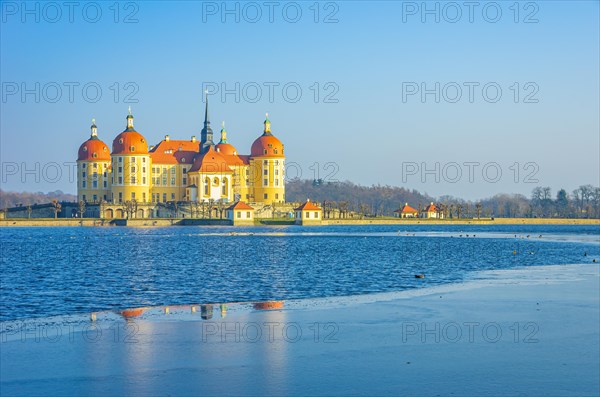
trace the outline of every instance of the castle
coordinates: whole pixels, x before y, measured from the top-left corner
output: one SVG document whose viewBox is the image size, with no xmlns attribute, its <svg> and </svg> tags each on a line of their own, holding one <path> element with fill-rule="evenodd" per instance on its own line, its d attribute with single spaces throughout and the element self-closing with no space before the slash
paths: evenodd
<svg viewBox="0 0 600 397">
<path fill-rule="evenodd" d="M 285 203 L 285 164 L 284 145 L 272 133 L 268 113 L 265 120 L 263 133 L 252 143 L 249 155 L 239 154 L 237 150 L 229 141 L 223 124 L 220 140 L 216 145 L 213 141 L 213 132 L 210 125 L 207 95 L 204 121 L 200 142 L 193 135 L 190 140 L 171 140 L 169 134 L 155 146 L 149 146 L 144 136 L 134 129 L 134 118 L 129 108 L 125 130 L 116 136 L 112 143 L 112 150 L 99 138 L 94 119 L 91 128 L 91 136 L 79 148 L 77 160 L 77 174 L 78 200 L 87 203 L 104 202 L 118 204 L 129 202 L 141 203 L 196 202 L 218 202 L 231 203 L 240 201 L 265 204 Z"/>
</svg>

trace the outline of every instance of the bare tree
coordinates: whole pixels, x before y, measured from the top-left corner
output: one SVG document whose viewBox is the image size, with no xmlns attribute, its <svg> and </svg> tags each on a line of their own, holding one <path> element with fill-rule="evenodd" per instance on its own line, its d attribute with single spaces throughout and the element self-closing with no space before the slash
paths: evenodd
<svg viewBox="0 0 600 397">
<path fill-rule="evenodd" d="M 32 208 L 31 205 L 28 205 L 27 207 L 28 219 L 31 219 Z"/>
<path fill-rule="evenodd" d="M 54 199 L 53 201 L 52 199 L 52 204 L 54 215 L 54 219 L 57 219 L 59 211 L 60 213 L 61 211 L 62 205 L 57 201 L 59 200 Z"/>
<path fill-rule="evenodd" d="M 84 214 L 86 209 L 86 205 L 85 201 L 81 200 L 80 200 L 78 204 L 78 209 L 79 217 L 82 218 L 84 217 Z"/>
</svg>

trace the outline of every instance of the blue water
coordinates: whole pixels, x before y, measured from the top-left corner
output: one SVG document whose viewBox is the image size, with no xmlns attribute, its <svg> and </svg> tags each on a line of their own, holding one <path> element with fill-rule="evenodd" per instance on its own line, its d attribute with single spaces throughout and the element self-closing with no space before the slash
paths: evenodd
<svg viewBox="0 0 600 397">
<path fill-rule="evenodd" d="M 389 225 L 383 226 L 275 227 L 229 228 L 225 227 L 107 228 L 78 227 L 34 228 L 5 228 L 0 230 L 0 321 L 153 305 L 244 301 L 341 296 L 403 290 L 460 281 L 474 271 L 540 265 L 600 262 L 600 226 L 548 226 L 544 225 L 456 226 Z M 414 274 L 425 274 L 425 279 L 415 279 Z"/>
</svg>

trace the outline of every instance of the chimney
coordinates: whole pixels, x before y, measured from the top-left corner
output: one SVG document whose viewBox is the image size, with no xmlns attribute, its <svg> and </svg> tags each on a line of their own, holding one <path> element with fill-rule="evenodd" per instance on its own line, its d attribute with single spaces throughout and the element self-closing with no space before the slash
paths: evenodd
<svg viewBox="0 0 600 397">
<path fill-rule="evenodd" d="M 192 136 L 191 139 L 192 142 L 196 142 L 196 136 Z"/>
<path fill-rule="evenodd" d="M 165 135 L 165 141 L 168 142 L 170 141 L 170 136 L 169 135 Z"/>
</svg>

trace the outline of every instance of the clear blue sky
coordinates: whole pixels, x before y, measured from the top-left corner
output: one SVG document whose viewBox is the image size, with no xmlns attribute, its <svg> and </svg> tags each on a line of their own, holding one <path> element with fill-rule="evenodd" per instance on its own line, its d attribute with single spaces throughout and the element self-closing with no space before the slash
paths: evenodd
<svg viewBox="0 0 600 397">
<path fill-rule="evenodd" d="M 388 184 L 413 188 L 436 196 L 447 194 L 474 199 L 505 192 L 529 194 L 536 185 L 572 190 L 581 184 L 599 184 L 600 155 L 599 96 L 599 3 L 595 1 L 569 2 L 520 2 L 517 16 L 514 2 L 479 2 L 472 12 L 462 3 L 428 2 L 428 9 L 439 7 L 439 23 L 435 14 L 422 13 L 422 2 L 328 2 L 277 2 L 270 22 L 269 8 L 263 2 L 227 4 L 232 13 L 223 12 L 223 2 L 122 2 L 117 16 L 113 4 L 80 2 L 70 19 L 68 6 L 59 1 L 61 15 L 46 3 L 30 3 L 25 11 L 21 2 L 2 2 L 0 78 L 2 82 L 0 155 L 3 166 L 2 189 L 21 191 L 77 190 L 63 166 L 61 178 L 54 182 L 55 163 L 75 162 L 78 147 L 89 135 L 90 118 L 96 117 L 100 137 L 110 146 L 115 135 L 124 129 L 128 105 L 132 106 L 136 127 L 154 145 L 166 134 L 182 140 L 201 133 L 203 115 L 202 86 L 209 82 L 233 90 L 239 82 L 239 103 L 231 93 L 223 98 L 220 92 L 210 96 L 213 131 L 225 120 L 229 139 L 241 153 L 248 153 L 251 143 L 261 132 L 265 112 L 269 112 L 274 134 L 285 143 L 288 164 L 299 164 L 287 173 L 295 176 L 301 168 L 303 178 L 314 178 L 314 162 L 319 164 L 321 178 L 326 178 L 334 168 L 324 165 L 333 162 L 339 170 L 334 178 L 364 184 Z M 439 82 L 439 104 L 432 95 L 409 94 L 409 90 L 434 89 Z M 22 175 L 22 163 L 31 170 L 39 163 L 41 179 L 36 183 L 33 173 Z M 440 181 L 436 182 L 434 173 L 422 175 L 422 165 L 433 170 L 438 162 Z M 39 103 L 33 94 L 21 95 L 22 87 L 35 91 L 39 82 Z M 135 90 L 135 103 L 126 103 L 125 96 Z M 271 104 L 267 83 L 276 83 Z M 100 87 L 103 95 L 94 104 L 95 87 Z M 297 86 L 303 90 L 298 101 L 292 102 Z M 67 84 L 76 83 L 71 103 Z M 497 102 L 493 102 L 497 86 L 503 91 Z M 469 83 L 474 83 L 472 103 L 469 99 Z M 96 18 L 95 4 L 100 4 L 101 17 Z M 56 84 L 61 87 L 61 97 L 56 100 Z M 539 183 L 526 183 L 529 173 Z M 324 101 L 329 93 L 337 104 Z M 261 96 L 257 98 L 255 85 L 261 86 Z M 503 176 L 494 183 L 497 168 Z M 485 179 L 481 172 L 486 163 L 488 172 Z M 463 92 L 456 101 L 456 86 Z M 87 98 L 81 88 L 88 83 Z M 487 97 L 481 90 L 488 83 Z M 471 183 L 468 169 L 474 170 Z M 515 175 L 515 162 L 521 173 Z"/>
</svg>

